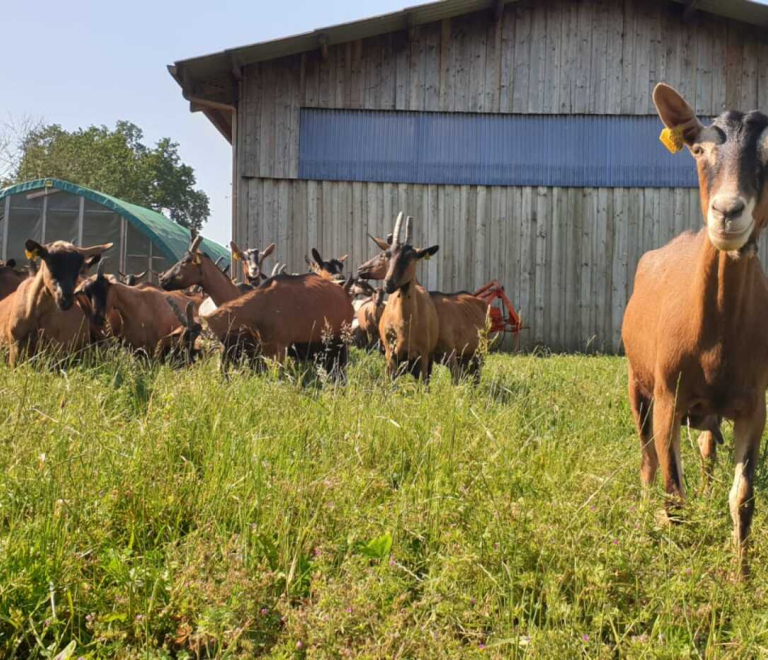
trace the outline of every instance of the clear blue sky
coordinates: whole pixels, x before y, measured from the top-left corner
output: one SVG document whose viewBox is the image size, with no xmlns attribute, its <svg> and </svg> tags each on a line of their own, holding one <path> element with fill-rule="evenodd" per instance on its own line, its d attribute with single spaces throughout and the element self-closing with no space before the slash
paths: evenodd
<svg viewBox="0 0 768 660">
<path fill-rule="evenodd" d="M 195 168 L 199 186 L 210 195 L 212 213 L 203 234 L 226 244 L 230 236 L 231 149 L 225 140 L 201 113 L 191 114 L 176 82 L 167 74 L 166 65 L 181 59 L 401 9 L 419 3 L 415 0 L 294 0 L 287 2 L 260 0 L 220 0 L 216 2 L 193 0 L 136 0 L 132 3 L 76 0 L 65 3 L 40 0 L 30 7 L 28 3 L 14 2 L 2 9 L 2 72 L 0 76 L 0 121 L 27 114 L 71 129 L 92 124 L 113 125 L 119 118 L 132 121 L 144 130 L 147 144 L 167 136 L 178 142 L 183 160 Z"/>
</svg>

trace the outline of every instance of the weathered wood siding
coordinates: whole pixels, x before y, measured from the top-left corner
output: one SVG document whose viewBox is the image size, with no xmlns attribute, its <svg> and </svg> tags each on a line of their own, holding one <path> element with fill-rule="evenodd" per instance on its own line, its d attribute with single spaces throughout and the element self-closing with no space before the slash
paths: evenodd
<svg viewBox="0 0 768 660">
<path fill-rule="evenodd" d="M 416 217 L 416 242 L 441 245 L 440 253 L 423 267 L 422 281 L 431 288 L 446 290 L 473 289 L 495 276 L 505 285 L 529 329 L 521 336 L 523 347 L 541 343 L 555 350 L 619 350 L 621 321 L 639 257 L 687 228 L 702 226 L 697 191 L 687 189 L 604 189 L 456 186 L 298 181 L 299 109 L 305 107 L 507 113 L 654 114 L 650 91 L 660 79 L 678 87 L 701 115 L 716 115 L 726 108 L 768 108 L 768 71 L 757 63 L 768 57 L 768 41 L 756 28 L 700 13 L 686 22 L 680 5 L 658 0 L 530 0 L 509 4 L 498 22 L 486 11 L 404 31 L 330 47 L 327 60 L 317 51 L 245 67 L 241 88 L 236 146 L 238 212 L 233 233 L 237 241 L 252 247 L 276 241 L 276 257 L 298 271 L 311 247 L 334 256 L 349 252 L 354 267 L 376 252 L 366 233 L 385 235 L 399 209 Z"/>
</svg>

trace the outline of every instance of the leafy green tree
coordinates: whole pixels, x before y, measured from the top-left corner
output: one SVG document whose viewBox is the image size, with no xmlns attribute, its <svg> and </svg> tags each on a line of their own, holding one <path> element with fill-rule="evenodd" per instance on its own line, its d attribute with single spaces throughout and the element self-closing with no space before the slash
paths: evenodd
<svg viewBox="0 0 768 660">
<path fill-rule="evenodd" d="M 143 143 L 143 131 L 128 121 L 118 121 L 113 131 L 105 126 L 91 126 L 70 132 L 55 124 L 40 126 L 26 134 L 20 144 L 20 156 L 10 179 L 17 182 L 46 177 L 64 179 L 108 194 L 132 203 L 164 212 L 174 221 L 197 232 L 209 216 L 209 198 L 204 192 L 195 188 L 196 180 L 193 168 L 181 162 L 178 152 L 178 144 L 167 138 L 160 139 L 152 149 Z"/>
</svg>

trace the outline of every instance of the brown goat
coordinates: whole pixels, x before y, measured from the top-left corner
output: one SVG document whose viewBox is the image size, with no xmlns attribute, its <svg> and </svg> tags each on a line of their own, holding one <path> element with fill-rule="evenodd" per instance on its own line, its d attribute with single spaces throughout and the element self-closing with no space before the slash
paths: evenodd
<svg viewBox="0 0 768 660">
<path fill-rule="evenodd" d="M 477 383 L 480 377 L 480 357 L 478 351 L 485 326 L 488 307 L 483 300 L 467 292 L 447 293 L 431 291 L 430 295 L 438 317 L 438 339 L 432 359 L 447 365 L 451 371 L 454 382 L 458 383 L 463 373 L 470 374 Z M 358 276 L 367 279 L 384 279 L 389 269 L 391 236 L 385 241 L 369 235 L 382 251 L 358 268 Z"/>
<path fill-rule="evenodd" d="M 179 261 L 166 271 L 159 275 L 159 283 L 163 290 L 170 291 L 184 290 L 196 285 L 201 286 L 205 293 L 209 295 L 217 306 L 240 297 L 245 291 L 232 282 L 230 278 L 224 274 L 209 256 L 199 251 L 199 246 L 202 241 L 202 237 L 198 236 L 191 244 L 187 252 Z M 251 286 L 246 288 L 247 292 L 251 290 Z"/>
<path fill-rule="evenodd" d="M 622 333 L 629 364 L 629 398 L 640 437 L 642 453 L 641 480 L 646 487 L 653 482 L 657 467 L 661 467 L 667 498 L 667 512 L 671 512 L 684 498 L 680 449 L 680 424 L 688 419 L 692 426 L 706 426 L 715 415 L 734 420 L 735 476 L 729 499 L 740 577 L 748 572 L 747 545 L 754 508 L 754 477 L 766 415 L 765 391 L 768 384 L 768 339 L 762 324 L 768 313 L 768 284 L 756 253 L 756 239 L 768 220 L 767 162 L 768 158 L 768 117 L 759 112 L 725 112 L 708 128 L 701 124 L 687 102 L 670 86 L 658 84 L 652 96 L 672 151 L 687 146 L 696 161 L 705 227 L 697 233 L 683 233 L 664 247 L 645 254 L 638 265 L 634 291 L 626 309 Z"/>
<path fill-rule="evenodd" d="M 12 259 L 4 264 L 0 261 L 0 300 L 5 298 L 16 290 L 18 287 L 28 276 L 16 270 L 16 261 Z"/>
<path fill-rule="evenodd" d="M 423 249 L 414 248 L 411 244 L 410 217 L 406 223 L 406 236 L 404 244 L 400 242 L 400 231 L 403 216 L 400 212 L 393 233 L 393 241 L 386 250 L 389 261 L 389 267 L 384 280 L 384 287 L 389 296 L 379 322 L 379 336 L 384 346 L 387 363 L 387 375 L 395 377 L 403 367 L 416 377 L 428 381 L 431 375 L 433 355 L 438 339 L 438 319 L 434 304 L 428 292 L 418 284 L 415 273 L 417 262 L 435 254 L 440 246 L 433 246 Z"/>
<path fill-rule="evenodd" d="M 354 342 L 356 347 L 372 350 L 380 348 L 381 344 L 379 336 L 379 324 L 384 308 L 384 289 L 377 289 L 375 293 L 358 308 L 356 312 L 356 318 L 357 324 L 354 330 Z"/>
<path fill-rule="evenodd" d="M 191 304 L 193 311 L 195 302 L 179 294 L 173 295 L 154 288 L 144 288 L 132 287 L 121 283 L 113 276 L 100 273 L 82 282 L 78 288 L 78 294 L 86 296 L 90 304 L 92 323 L 98 327 L 103 327 L 108 320 L 114 336 L 132 350 L 142 352 L 151 357 L 164 357 L 175 347 L 177 332 L 184 327 L 171 302 L 175 300 L 177 310 L 179 303 L 184 305 Z"/>
<path fill-rule="evenodd" d="M 328 370 L 345 367 L 347 351 L 342 336 L 345 326 L 350 326 L 353 318 L 353 310 L 349 294 L 326 275 L 307 274 L 295 276 L 288 275 L 272 278 L 257 288 L 236 299 L 220 305 L 217 310 L 202 318 L 203 322 L 225 346 L 225 358 L 229 359 L 242 349 L 251 357 L 259 355 L 282 362 L 288 353 L 300 359 L 311 358 L 321 352 L 325 357 L 325 365 Z"/>
<path fill-rule="evenodd" d="M 43 246 L 32 240 L 26 240 L 26 249 L 30 259 L 40 258 L 42 263 L 36 275 L 23 281 L 15 292 L 0 302 L 0 339 L 8 345 L 11 364 L 16 364 L 23 355 L 31 356 L 43 348 L 52 348 L 59 351 L 79 350 L 89 343 L 91 338 L 89 323 L 85 313 L 76 303 L 75 288 L 80 278 L 93 265 L 101 260 L 101 253 L 111 247 L 112 243 L 81 249 L 67 242 L 57 241 Z"/>
</svg>

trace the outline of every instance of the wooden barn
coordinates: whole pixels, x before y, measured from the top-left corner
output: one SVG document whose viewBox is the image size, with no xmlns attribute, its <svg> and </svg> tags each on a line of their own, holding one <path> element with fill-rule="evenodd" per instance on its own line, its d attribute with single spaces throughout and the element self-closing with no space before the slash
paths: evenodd
<svg viewBox="0 0 768 660">
<path fill-rule="evenodd" d="M 768 108 L 768 51 L 768 7 L 745 0 L 445 0 L 381 16 L 178 62 L 169 68 L 193 111 L 202 111 L 233 146 L 233 237 L 243 248 L 277 242 L 276 256 L 294 270 L 304 269 L 304 255 L 316 245 L 324 257 L 349 253 L 353 268 L 377 252 L 367 234 L 386 235 L 400 209 L 415 217 L 416 245 L 440 244 L 440 252 L 422 267 L 420 279 L 430 289 L 471 291 L 495 277 L 505 285 L 528 328 L 521 336 L 522 347 L 540 345 L 556 350 L 621 350 L 620 326 L 639 257 L 685 229 L 702 225 L 693 161 L 687 153 L 671 156 L 658 141 L 660 126 L 650 97 L 654 84 L 663 80 L 678 88 L 704 119 L 727 109 Z"/>
</svg>

